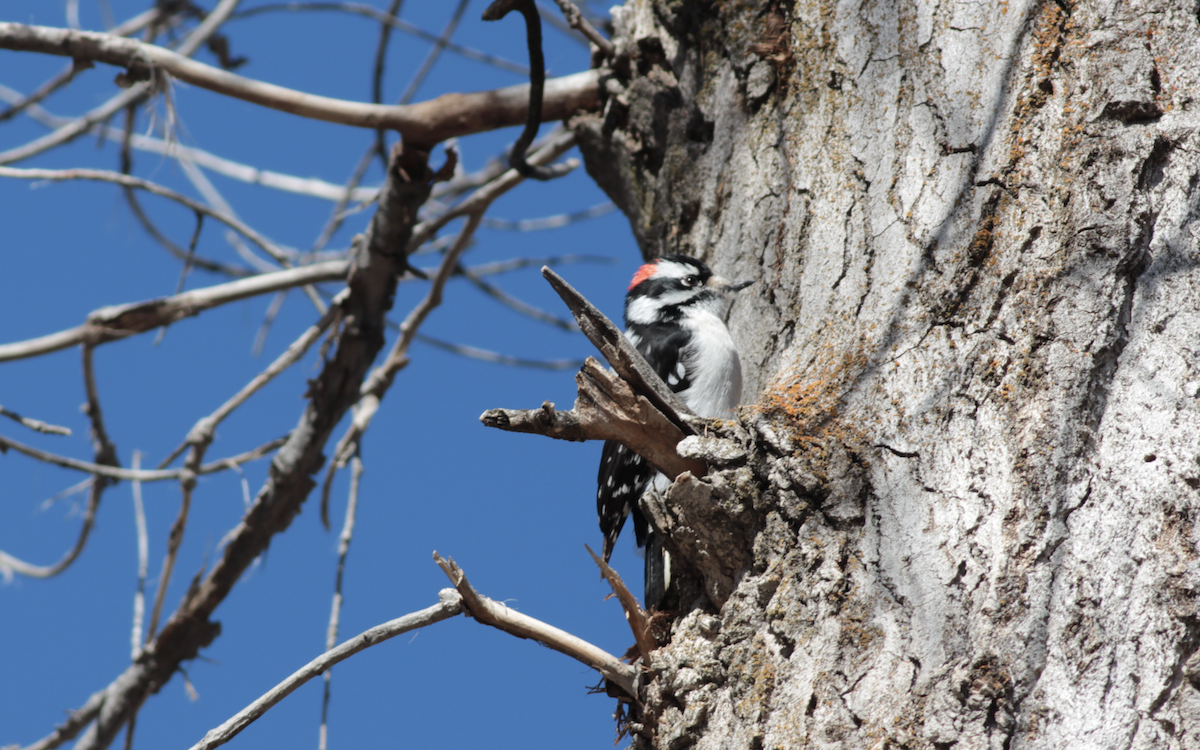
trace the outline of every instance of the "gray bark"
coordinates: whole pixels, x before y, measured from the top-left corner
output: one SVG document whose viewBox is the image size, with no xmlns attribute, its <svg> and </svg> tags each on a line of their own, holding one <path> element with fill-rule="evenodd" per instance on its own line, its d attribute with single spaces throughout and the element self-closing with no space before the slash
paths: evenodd
<svg viewBox="0 0 1200 750">
<path fill-rule="evenodd" d="M 645 256 L 679 251 L 705 258 L 724 276 L 760 279 L 736 304 L 729 323 L 742 352 L 750 410 L 710 434 L 735 445 L 696 450 L 717 469 L 701 481 L 686 475 L 649 511 L 694 584 L 677 586 L 677 613 L 631 725 L 637 746 L 675 748 L 1200 748 L 1200 630 L 1196 517 L 1200 501 L 1200 270 L 1200 136 L 1200 10 L 1179 0 L 978 3 L 884 2 L 709 3 L 632 0 L 616 16 L 617 58 L 607 76 L 603 114 L 575 118 L 589 171 L 627 214 Z"/>
</svg>

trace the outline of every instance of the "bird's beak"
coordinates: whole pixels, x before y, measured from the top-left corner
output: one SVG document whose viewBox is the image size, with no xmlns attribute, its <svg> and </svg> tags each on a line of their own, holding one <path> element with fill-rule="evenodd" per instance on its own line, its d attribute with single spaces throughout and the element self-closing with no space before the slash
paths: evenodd
<svg viewBox="0 0 1200 750">
<path fill-rule="evenodd" d="M 737 282 L 732 282 L 719 276 L 714 275 L 710 277 L 707 283 L 708 286 L 727 293 L 737 292 L 753 284 L 753 280 Z"/>
</svg>

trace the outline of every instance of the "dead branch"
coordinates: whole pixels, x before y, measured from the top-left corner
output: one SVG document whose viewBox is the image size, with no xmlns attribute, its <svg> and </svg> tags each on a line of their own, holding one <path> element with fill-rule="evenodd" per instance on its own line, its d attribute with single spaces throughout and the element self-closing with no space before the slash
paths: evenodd
<svg viewBox="0 0 1200 750">
<path fill-rule="evenodd" d="M 684 417 L 695 416 L 659 377 L 640 354 L 610 320 L 560 276 L 548 267 L 542 267 L 542 274 L 570 309 L 585 336 L 601 353 L 617 373 L 638 393 L 646 398 L 687 436 L 695 433 Z"/>
<path fill-rule="evenodd" d="M 0 362 L 34 357 L 84 343 L 95 346 L 176 322 L 217 306 L 259 295 L 308 284 L 346 279 L 350 263 L 346 261 L 326 261 L 305 266 L 263 274 L 218 285 L 191 290 L 175 296 L 98 309 L 89 314 L 84 325 L 38 338 L 0 346 Z"/>
<path fill-rule="evenodd" d="M 597 47 L 605 58 L 612 59 L 616 53 L 613 44 L 599 33 L 583 16 L 578 7 L 570 0 L 555 0 L 570 26 L 580 32 L 586 39 Z"/>
<path fill-rule="evenodd" d="M 209 731 L 201 741 L 192 746 L 191 750 L 210 750 L 226 743 L 263 714 L 308 681 L 324 673 L 334 665 L 361 651 L 401 634 L 445 620 L 463 612 L 462 596 L 453 590 L 445 589 L 439 593 L 439 604 L 404 616 L 372 628 L 328 651 L 298 670 L 223 724 Z"/>
<path fill-rule="evenodd" d="M 403 252 L 408 243 L 418 208 L 428 198 L 435 175 L 428 165 L 427 151 L 398 145 L 393 152 L 377 211 L 365 236 L 356 241 L 348 285 L 350 291 L 344 306 L 348 324 L 342 328 L 335 351 L 325 359 L 321 373 L 310 382 L 307 405 L 301 419 L 271 463 L 269 477 L 237 527 L 228 534 L 219 559 L 182 602 L 153 641 L 148 643 L 142 658 L 130 665 L 103 690 L 96 718 L 77 745 L 78 750 L 100 750 L 108 746 L 144 700 L 167 684 L 183 662 L 194 658 L 219 634 L 219 625 L 210 619 L 249 565 L 261 555 L 275 535 L 287 529 L 314 486 L 313 476 L 325 461 L 323 450 L 334 428 L 359 396 L 362 381 L 383 345 L 386 315 L 391 306 L 398 280 L 407 265 Z"/>
<path fill-rule="evenodd" d="M 462 604 L 467 614 L 480 622 L 521 638 L 535 640 L 543 645 L 567 655 L 597 670 L 606 678 L 623 689 L 630 697 L 637 699 L 639 674 L 637 670 L 597 647 L 573 635 L 507 607 L 479 594 L 470 584 L 461 568 L 451 559 L 444 559 L 434 551 L 434 560 L 452 582 L 462 598 Z"/>
<path fill-rule="evenodd" d="M 152 90 L 152 82 L 144 82 L 135 85 L 110 99 L 105 103 L 49 134 L 19 147 L 0 153 L 0 164 L 8 164 L 29 158 L 71 141 L 89 131 L 96 125 L 104 122 L 125 107 L 139 101 Z M 220 0 L 216 7 L 206 16 L 204 20 L 180 45 L 176 54 L 185 58 L 195 53 L 220 27 L 239 4 L 241 0 Z"/>
<path fill-rule="evenodd" d="M 266 107 L 317 120 L 374 129 L 385 128 L 398 131 L 410 145 L 419 144 L 427 148 L 446 139 L 525 123 L 530 101 L 530 85 L 520 85 L 489 91 L 464 94 L 446 94 L 432 100 L 412 105 L 379 105 L 322 97 L 247 78 L 196 61 L 168 49 L 109 34 L 0 22 L 0 48 L 91 60 L 126 68 L 133 79 L 143 80 L 158 69 L 193 85 Z M 579 110 L 595 110 L 599 105 L 599 74 L 593 70 L 547 81 L 541 120 L 560 120 Z"/>
<path fill-rule="evenodd" d="M 17 422 L 32 430 L 46 434 L 71 435 L 72 433 L 69 428 L 49 424 L 40 420 L 25 417 L 17 413 L 0 406 L 0 416 L 4 416 Z"/>
<path fill-rule="evenodd" d="M 349 2 L 293 2 L 266 4 L 247 9 L 238 13 L 235 17 L 239 19 L 274 11 L 336 11 L 359 15 L 378 21 L 381 25 L 391 27 L 436 45 L 441 44 L 443 40 L 439 36 L 427 31 L 416 25 L 371 6 Z M 503 58 L 452 42 L 447 41 L 444 46 L 448 50 L 465 58 L 493 66 L 526 77 L 529 71 L 526 67 Z"/>
<path fill-rule="evenodd" d="M 291 265 L 292 254 L 284 250 L 229 213 L 215 209 L 179 193 L 152 182 L 129 175 L 103 170 L 81 169 L 52 170 L 46 169 L 25 169 L 0 166 L 0 177 L 45 181 L 61 181 L 84 180 L 106 182 L 143 190 L 177 202 L 197 213 L 211 217 L 248 238 L 283 265 Z"/>
<path fill-rule="evenodd" d="M 538 434 L 557 439 L 576 441 L 593 440 L 616 440 L 642 456 L 661 472 L 673 479 L 686 471 L 701 477 L 708 471 L 704 462 L 681 457 L 675 447 L 686 435 L 643 396 L 634 392 L 627 382 L 605 369 L 590 356 L 576 377 L 578 392 L 573 409 L 567 412 L 556 411 L 550 402 L 545 402 L 539 410 L 490 409 L 479 418 L 484 425 L 508 431 Z"/>
<path fill-rule="evenodd" d="M 658 646 L 651 632 L 647 613 L 642 609 L 617 572 L 606 562 L 594 553 L 589 546 L 585 544 L 586 549 L 611 587 L 622 607 L 642 658 L 643 667 L 650 664 L 650 655 Z"/>
<path fill-rule="evenodd" d="M 31 458 L 62 467 L 95 475 L 116 481 L 133 481 L 150 482 L 179 480 L 183 469 L 157 470 L 134 470 L 88 462 L 59 455 L 37 449 L 6 437 L 0 435 L 0 453 L 12 449 Z M 200 467 L 196 474 L 204 475 L 226 470 L 236 465 L 260 458 L 281 445 L 284 438 L 279 438 L 247 452 L 206 464 Z"/>
</svg>

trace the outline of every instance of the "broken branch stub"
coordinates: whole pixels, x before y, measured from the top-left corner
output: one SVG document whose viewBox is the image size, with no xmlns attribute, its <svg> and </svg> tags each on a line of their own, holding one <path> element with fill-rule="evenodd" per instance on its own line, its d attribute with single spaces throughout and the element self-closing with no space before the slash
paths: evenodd
<svg viewBox="0 0 1200 750">
<path fill-rule="evenodd" d="M 648 364 L 644 358 L 620 331 L 617 326 L 560 276 L 547 266 L 543 266 L 541 272 L 572 313 L 584 334 L 606 359 L 614 370 L 638 393 L 646 397 L 665 417 L 679 428 L 685 436 L 696 434 L 685 418 L 694 415 Z"/>
<path fill-rule="evenodd" d="M 577 441 L 588 440 L 616 440 L 645 458 L 658 470 L 673 479 L 686 471 L 701 477 L 708 471 L 704 461 L 680 457 L 675 447 L 686 435 L 645 397 L 634 392 L 630 384 L 603 368 L 597 360 L 589 357 L 576 377 L 578 392 L 572 411 L 557 411 L 550 402 L 545 402 L 539 410 L 491 409 L 479 417 L 484 425 L 508 431 L 539 434 L 554 438 Z"/>
</svg>

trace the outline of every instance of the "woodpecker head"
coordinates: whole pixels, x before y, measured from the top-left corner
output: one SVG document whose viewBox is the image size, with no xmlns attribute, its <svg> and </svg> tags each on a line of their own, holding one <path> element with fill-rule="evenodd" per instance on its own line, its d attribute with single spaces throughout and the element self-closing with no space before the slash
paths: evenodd
<svg viewBox="0 0 1200 750">
<path fill-rule="evenodd" d="M 633 277 L 626 296 L 625 317 L 628 325 L 646 325 L 675 322 L 687 315 L 707 312 L 723 318 L 732 302 L 732 294 L 750 285 L 752 281 L 732 282 L 714 274 L 706 264 L 696 259 L 681 255 L 666 255 L 641 266 Z"/>
</svg>

